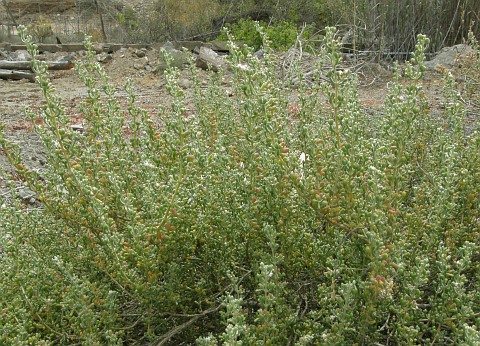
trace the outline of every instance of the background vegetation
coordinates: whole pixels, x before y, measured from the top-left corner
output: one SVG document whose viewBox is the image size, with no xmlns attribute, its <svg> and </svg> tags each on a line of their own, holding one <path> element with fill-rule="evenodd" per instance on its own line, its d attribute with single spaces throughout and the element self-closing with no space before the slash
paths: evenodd
<svg viewBox="0 0 480 346">
<path fill-rule="evenodd" d="M 339 0 L 176 0 L 164 0 L 144 1 L 140 7 L 137 2 L 132 3 L 113 0 L 77 0 L 74 15 L 70 14 L 60 23 L 55 23 L 54 27 L 56 36 L 60 36 L 63 42 L 82 39 L 85 32 L 98 41 L 115 41 L 135 43 L 150 43 L 168 40 L 195 39 L 216 39 L 224 26 L 244 26 L 246 20 L 262 21 L 268 28 L 277 26 L 295 28 L 297 32 L 305 24 L 309 25 L 314 31 L 323 35 L 323 29 L 326 25 L 337 26 L 341 34 L 350 38 L 346 42 L 353 51 L 395 52 L 405 59 L 414 48 L 416 37 L 420 33 L 428 36 L 431 40 L 428 50 L 433 53 L 443 47 L 459 43 L 466 38 L 469 29 L 478 34 L 480 19 L 480 3 L 476 0 Z M 6 23 L 15 24 L 32 24 L 19 22 L 8 8 L 14 5 L 6 0 L 1 1 L 6 9 Z M 248 39 L 258 34 L 250 24 L 251 29 L 238 39 Z M 43 27 L 49 24 L 39 20 Z M 55 42 L 55 35 L 49 39 Z M 277 42 L 276 37 L 272 37 L 272 41 Z M 314 36 L 318 41 L 322 37 Z"/>
<path fill-rule="evenodd" d="M 334 25 L 340 28 L 342 33 L 349 33 L 351 48 L 355 50 L 385 51 L 392 52 L 410 52 L 414 49 L 416 36 L 421 33 L 430 37 L 431 43 L 428 50 L 436 51 L 445 46 L 456 44 L 466 37 L 469 30 L 478 31 L 480 7 L 480 2 L 473 0 L 429 0 L 425 1 L 401 0 L 382 1 L 378 0 L 343 0 L 339 1 L 319 0 L 306 0 L 298 1 L 276 0 L 237 1 L 231 0 L 205 0 L 200 2 L 184 0 L 179 1 L 157 0 L 151 14 L 152 23 L 144 23 L 150 30 L 170 39 L 189 38 L 214 38 L 222 27 L 230 23 L 236 23 L 240 20 L 250 19 L 265 22 L 267 26 L 288 22 L 299 28 L 306 23 L 320 30 L 326 25 Z M 144 29 L 140 25 L 135 28 L 143 33 Z M 246 37 L 256 34 L 253 29 Z M 176 8 L 181 8 L 181 14 Z"/>
<path fill-rule="evenodd" d="M 34 62 L 46 103 L 39 114 L 30 114 L 37 130 L 48 152 L 48 171 L 41 177 L 24 165 L 15 146 L 0 135 L 0 143 L 21 175 L 42 201 L 42 209 L 30 209 L 19 203 L 1 202 L 0 273 L 0 340 L 3 345 L 178 345 L 182 344 L 221 345 L 478 345 L 480 341 L 480 232 L 480 139 L 478 127 L 465 127 L 465 100 L 478 100 L 478 92 L 463 93 L 457 86 L 453 75 L 444 71 L 443 114 L 431 114 L 422 91 L 423 62 L 429 39 L 420 35 L 410 62 L 398 69 L 395 81 L 389 84 L 384 108 L 373 114 L 359 106 L 357 76 L 341 67 L 340 41 L 333 28 L 326 29 L 317 70 L 329 74 L 307 81 L 293 61 L 289 75 L 280 80 L 276 72 L 277 62 L 265 37 L 263 61 L 232 46 L 229 67 L 233 74 L 232 93 L 224 91 L 222 71 L 211 74 L 208 86 L 203 89 L 193 64 L 190 72 L 194 87 L 194 99 L 187 102 L 184 91 L 177 84 L 178 70 L 170 67 L 165 74 L 170 101 L 157 115 L 133 106 L 135 97 L 127 83 L 130 103 L 122 107 L 108 78 L 91 51 L 77 69 L 89 92 L 81 107 L 87 123 L 85 134 L 72 131 L 61 99 L 57 96 L 41 62 Z M 478 83 L 480 58 L 476 40 L 470 35 L 475 50 L 466 63 L 470 85 Z M 292 82 L 295 78 L 298 96 L 292 100 Z"/>
</svg>

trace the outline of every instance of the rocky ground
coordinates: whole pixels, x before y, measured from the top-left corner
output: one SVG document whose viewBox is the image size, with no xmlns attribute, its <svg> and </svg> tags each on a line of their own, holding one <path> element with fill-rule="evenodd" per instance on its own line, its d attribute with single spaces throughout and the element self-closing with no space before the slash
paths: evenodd
<svg viewBox="0 0 480 346">
<path fill-rule="evenodd" d="M 4 124 L 9 139 L 20 146 L 26 165 L 34 169 L 40 170 L 45 169 L 46 162 L 45 151 L 34 129 L 33 125 L 25 115 L 25 107 L 37 112 L 43 103 L 40 89 L 36 84 L 25 81 L 0 80 L 0 122 Z M 131 78 L 137 97 L 138 106 L 154 111 L 165 101 L 167 94 L 164 87 L 165 83 L 162 75 L 158 68 L 161 56 L 158 49 L 128 49 L 124 48 L 108 56 L 104 54 L 96 57 L 101 61 L 112 80 L 118 86 L 120 98 L 127 95 L 120 90 L 126 78 Z M 388 64 L 381 64 L 365 61 L 350 62 L 349 66 L 359 73 L 361 82 L 360 98 L 364 107 L 372 110 L 381 108 L 387 93 L 387 84 L 391 79 L 393 74 Z M 78 105 L 86 93 L 86 89 L 78 78 L 74 69 L 63 71 L 51 71 L 51 78 L 59 95 L 63 100 L 66 110 L 74 121 L 79 113 Z M 0 194 L 10 197 L 10 193 L 6 187 L 8 185 L 19 191 L 19 197 L 31 205 L 38 205 L 32 192 L 28 190 L 17 176 L 14 169 L 9 163 L 4 153 L 0 152 Z M 433 67 L 427 72 L 423 82 L 426 95 L 432 111 L 440 114 L 442 105 L 442 89 L 441 74 Z M 182 70 L 179 84 L 188 91 L 191 85 L 187 70 Z M 64 57 L 66 53 L 48 53 L 40 58 L 51 61 Z M 75 59 L 82 59 L 82 53 L 75 53 Z M 228 72 L 224 83 L 228 84 Z M 7 54 L 26 54 L 21 52 Z M 202 77 L 207 79 L 206 72 Z"/>
</svg>

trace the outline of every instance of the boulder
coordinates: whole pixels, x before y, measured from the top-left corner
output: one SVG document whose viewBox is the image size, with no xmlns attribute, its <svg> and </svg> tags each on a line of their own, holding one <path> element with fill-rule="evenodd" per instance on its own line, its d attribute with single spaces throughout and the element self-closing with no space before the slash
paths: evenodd
<svg viewBox="0 0 480 346">
<path fill-rule="evenodd" d="M 183 51 L 177 50 L 171 42 L 167 42 L 160 48 L 172 59 L 171 66 L 176 67 L 180 69 L 184 68 L 189 62 L 188 55 L 187 53 Z M 168 66 L 163 53 L 161 51 L 159 61 L 156 68 L 156 72 L 162 72 L 166 70 Z"/>
<path fill-rule="evenodd" d="M 206 70 L 210 69 L 216 73 L 219 69 L 226 69 L 228 65 L 224 57 L 219 55 L 213 50 L 204 46 L 200 48 L 200 49 L 196 64 L 196 66 Z"/>
<path fill-rule="evenodd" d="M 454 67 L 457 63 L 459 57 L 465 57 L 468 53 L 472 52 L 472 48 L 470 46 L 463 44 L 459 44 L 454 46 L 444 48 L 439 51 L 433 59 L 424 63 L 425 67 L 428 69 L 436 69 L 440 65 L 445 67 L 450 68 Z"/>
</svg>

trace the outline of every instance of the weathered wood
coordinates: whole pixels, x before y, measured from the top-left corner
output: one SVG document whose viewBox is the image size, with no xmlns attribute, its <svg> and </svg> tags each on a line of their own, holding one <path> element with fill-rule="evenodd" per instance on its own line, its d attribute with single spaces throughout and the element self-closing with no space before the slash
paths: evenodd
<svg viewBox="0 0 480 346">
<path fill-rule="evenodd" d="M 197 41 L 174 41 L 173 44 L 176 49 L 181 50 L 185 48 L 193 52 L 198 51 L 203 46 L 211 49 L 216 52 L 229 53 L 228 45 L 228 41 L 213 41 L 209 42 Z"/>
<path fill-rule="evenodd" d="M 227 53 L 230 51 L 228 47 L 228 41 L 213 41 L 205 43 L 203 45 L 211 49 L 216 52 L 220 52 Z"/>
<path fill-rule="evenodd" d="M 193 52 L 200 49 L 204 44 L 204 42 L 200 41 L 174 41 L 173 43 L 174 47 L 178 50 L 183 50 L 183 48 L 185 48 L 190 51 Z"/>
<path fill-rule="evenodd" d="M 47 44 L 37 43 L 38 51 L 41 52 L 50 52 L 54 53 L 63 51 L 63 45 L 55 44 Z M 26 45 L 20 44 L 11 44 L 10 49 L 12 51 L 27 50 L 27 49 Z"/>
<path fill-rule="evenodd" d="M 11 48 L 11 44 L 6 42 L 0 42 L 0 49 L 2 50 L 9 51 L 13 50 Z"/>
<path fill-rule="evenodd" d="M 15 70 L 31 70 L 31 61 L 16 61 L 0 60 L 0 69 Z M 60 61 L 56 62 L 46 62 L 48 70 L 66 70 L 70 69 L 74 67 L 74 63 L 70 61 Z"/>
<path fill-rule="evenodd" d="M 59 51 L 66 52 L 76 52 L 85 50 L 85 48 L 83 44 L 79 43 L 72 43 L 70 44 L 62 44 L 61 46 L 61 50 Z M 46 49 L 45 51 L 47 51 Z"/>
<path fill-rule="evenodd" d="M 29 72 L 14 70 L 10 70 L 0 69 L 0 79 L 8 79 L 17 80 L 26 79 L 32 82 L 36 81 L 35 80 L 35 74 Z"/>
</svg>

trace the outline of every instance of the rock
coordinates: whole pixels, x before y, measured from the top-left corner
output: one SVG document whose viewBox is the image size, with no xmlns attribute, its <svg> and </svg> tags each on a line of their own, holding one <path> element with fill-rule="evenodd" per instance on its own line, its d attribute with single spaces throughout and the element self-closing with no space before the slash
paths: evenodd
<svg viewBox="0 0 480 346">
<path fill-rule="evenodd" d="M 206 70 L 210 69 L 216 73 L 219 69 L 223 69 L 227 68 L 227 64 L 224 58 L 216 53 L 216 52 L 209 48 L 204 46 L 200 48 L 200 52 L 197 58 L 196 66 Z"/>
<path fill-rule="evenodd" d="M 17 50 L 19 51 L 12 52 L 12 54 L 10 56 L 12 61 L 27 61 L 31 60 L 31 57 L 29 53 L 25 50 Z"/>
<path fill-rule="evenodd" d="M 81 133 L 84 133 L 85 130 L 83 125 L 78 124 L 74 124 L 70 126 L 73 131 Z"/>
<path fill-rule="evenodd" d="M 451 68 L 455 66 L 458 61 L 458 57 L 465 57 L 468 53 L 472 52 L 472 48 L 470 46 L 463 44 L 459 44 L 454 46 L 441 49 L 433 59 L 424 63 L 425 67 L 431 70 L 436 69 L 440 65 L 441 65 L 447 68 Z"/>
<path fill-rule="evenodd" d="M 185 78 L 181 78 L 178 80 L 178 84 L 181 88 L 186 89 L 188 89 L 192 87 L 193 85 L 193 81 L 190 79 Z"/>
<path fill-rule="evenodd" d="M 133 53 L 133 55 L 139 58 L 142 58 L 146 56 L 146 49 L 136 49 Z"/>
<path fill-rule="evenodd" d="M 134 68 L 138 70 L 144 70 L 149 63 L 149 61 L 147 57 L 145 56 L 144 58 L 136 60 L 134 64 Z"/>
<path fill-rule="evenodd" d="M 22 201 L 27 202 L 31 204 L 34 204 L 36 199 L 36 194 L 28 188 L 26 187 L 25 187 L 18 190 L 18 195 L 21 200 L 22 198 Z"/>
<path fill-rule="evenodd" d="M 76 60 L 74 54 L 67 54 L 69 55 L 65 55 L 57 57 L 54 61 L 57 62 L 72 62 Z"/>
<path fill-rule="evenodd" d="M 103 44 L 97 43 L 93 43 L 93 49 L 96 53 L 97 54 L 101 54 L 102 52 L 105 53 L 103 50 Z"/>
<path fill-rule="evenodd" d="M 253 54 L 253 57 L 255 57 L 259 60 L 265 59 L 264 58 L 264 56 L 265 54 L 263 49 L 261 49 L 257 51 Z"/>
<path fill-rule="evenodd" d="M 173 43 L 169 41 L 167 41 L 162 47 L 165 51 L 169 52 L 169 53 L 178 51 L 175 47 Z"/>
<path fill-rule="evenodd" d="M 103 52 L 103 53 L 98 54 L 96 57 L 97 61 L 101 63 L 105 63 L 111 60 L 112 59 L 112 55 L 108 53 Z"/>
<path fill-rule="evenodd" d="M 172 59 L 171 66 L 181 69 L 185 67 L 189 62 L 188 55 L 186 52 L 175 49 L 174 45 L 169 41 L 162 46 L 161 50 L 165 51 L 166 54 Z M 157 66 L 155 70 L 162 73 L 166 70 L 168 66 L 163 53 L 160 51 L 160 58 Z"/>
</svg>

